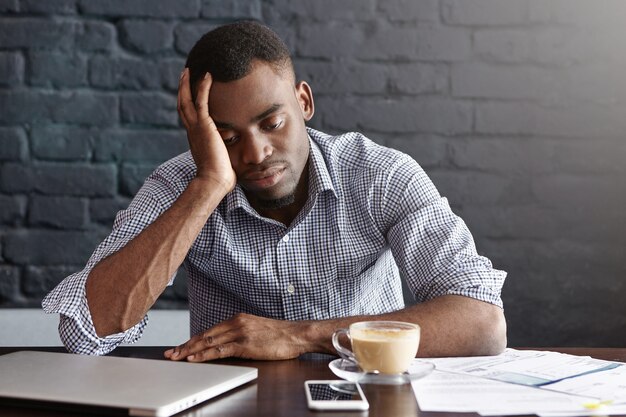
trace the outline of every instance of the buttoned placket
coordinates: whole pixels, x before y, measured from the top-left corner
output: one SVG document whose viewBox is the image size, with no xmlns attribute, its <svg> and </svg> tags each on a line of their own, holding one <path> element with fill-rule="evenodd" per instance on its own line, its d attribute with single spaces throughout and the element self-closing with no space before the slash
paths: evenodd
<svg viewBox="0 0 626 417">
<path fill-rule="evenodd" d="M 291 237 L 289 233 L 294 231 L 290 230 L 279 239 L 276 246 L 276 253 L 278 262 L 277 269 L 280 275 L 277 277 L 280 288 L 283 295 L 283 312 L 286 319 L 293 319 L 291 317 L 293 309 L 292 305 L 295 301 L 294 296 L 296 291 L 296 287 L 292 281 L 292 275 L 293 273 L 287 260 L 292 259 L 292 246 Z"/>
</svg>

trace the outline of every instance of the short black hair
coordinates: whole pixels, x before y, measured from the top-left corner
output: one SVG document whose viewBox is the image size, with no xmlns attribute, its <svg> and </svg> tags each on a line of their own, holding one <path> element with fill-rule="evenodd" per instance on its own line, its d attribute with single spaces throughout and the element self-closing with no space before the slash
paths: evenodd
<svg viewBox="0 0 626 417">
<path fill-rule="evenodd" d="M 190 81 L 192 86 L 209 71 L 214 81 L 227 82 L 244 78 L 251 70 L 253 60 L 263 61 L 274 66 L 276 71 L 290 70 L 293 75 L 293 66 L 288 48 L 278 35 L 268 27 L 255 21 L 241 21 L 221 26 L 208 32 L 199 39 L 188 54 L 186 65 L 190 72 Z"/>
</svg>

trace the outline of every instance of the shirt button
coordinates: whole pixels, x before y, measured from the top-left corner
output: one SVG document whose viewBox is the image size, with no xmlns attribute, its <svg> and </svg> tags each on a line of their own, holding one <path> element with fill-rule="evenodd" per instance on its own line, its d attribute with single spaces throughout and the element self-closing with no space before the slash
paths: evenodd
<svg viewBox="0 0 626 417">
<path fill-rule="evenodd" d="M 294 285 L 290 284 L 287 287 L 287 291 L 289 294 L 293 294 L 295 292 L 295 288 Z"/>
<path fill-rule="evenodd" d="M 288 242 L 289 240 L 289 235 L 286 235 L 282 238 L 283 242 Z"/>
</svg>

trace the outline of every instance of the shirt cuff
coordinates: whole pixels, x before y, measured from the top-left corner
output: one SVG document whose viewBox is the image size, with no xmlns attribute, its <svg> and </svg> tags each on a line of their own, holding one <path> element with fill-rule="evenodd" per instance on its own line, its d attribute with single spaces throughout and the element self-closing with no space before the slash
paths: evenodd
<svg viewBox="0 0 626 417">
<path fill-rule="evenodd" d="M 139 340 L 148 321 L 147 315 L 137 324 L 126 331 L 114 334 L 101 338 L 96 333 L 85 295 L 85 284 L 89 271 L 84 270 L 67 278 L 45 298 L 42 303 L 43 310 L 48 314 L 60 313 L 59 332 L 61 340 L 67 349 L 73 353 L 93 355 L 104 355 L 110 352 L 122 343 L 132 344 Z"/>
</svg>

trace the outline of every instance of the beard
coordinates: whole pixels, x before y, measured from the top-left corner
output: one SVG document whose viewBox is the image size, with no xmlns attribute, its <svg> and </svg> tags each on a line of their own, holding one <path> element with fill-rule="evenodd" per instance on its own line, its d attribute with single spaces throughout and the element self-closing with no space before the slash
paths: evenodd
<svg viewBox="0 0 626 417">
<path fill-rule="evenodd" d="M 257 205 L 258 203 L 259 208 L 267 210 L 274 210 L 282 208 L 290 205 L 295 202 L 295 193 L 291 193 L 285 196 L 275 199 L 265 200 L 267 199 L 256 199 Z"/>
</svg>

